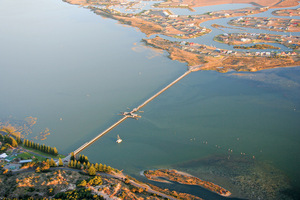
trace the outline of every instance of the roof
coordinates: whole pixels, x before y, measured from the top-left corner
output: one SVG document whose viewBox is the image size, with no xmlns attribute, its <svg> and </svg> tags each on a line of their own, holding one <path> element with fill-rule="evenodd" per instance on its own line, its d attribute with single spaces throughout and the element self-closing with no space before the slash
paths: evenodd
<svg viewBox="0 0 300 200">
<path fill-rule="evenodd" d="M 6 158 L 8 155 L 6 153 L 2 153 L 0 156 L 0 158 Z"/>
<path fill-rule="evenodd" d="M 33 162 L 32 161 L 32 159 L 28 159 L 30 160 L 20 160 L 19 162 L 20 164 L 25 163 Z"/>
</svg>

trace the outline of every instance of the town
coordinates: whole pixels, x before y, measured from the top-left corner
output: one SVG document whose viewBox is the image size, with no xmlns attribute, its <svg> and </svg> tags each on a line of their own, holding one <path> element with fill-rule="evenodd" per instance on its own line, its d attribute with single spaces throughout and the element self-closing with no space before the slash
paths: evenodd
<svg viewBox="0 0 300 200">
<path fill-rule="evenodd" d="M 182 42 L 175 41 L 171 41 L 161 38 L 158 36 L 152 39 L 144 39 L 143 41 L 147 44 L 152 46 L 158 48 L 165 50 L 170 54 L 170 58 L 176 60 L 183 62 L 187 62 L 189 66 L 199 66 L 198 70 L 215 70 L 221 72 L 226 72 L 230 70 L 243 71 L 255 71 L 263 69 L 272 68 L 282 66 L 294 66 L 299 64 L 300 60 L 298 54 L 294 51 L 256 51 L 237 51 L 221 49 L 201 44 L 182 41 Z"/>
<path fill-rule="evenodd" d="M 291 16 L 289 17 L 296 16 L 300 16 L 300 9 L 298 8 L 296 9 L 290 9 L 276 10 L 272 12 L 273 15 L 280 16 Z"/>
<path fill-rule="evenodd" d="M 231 45 L 256 44 L 254 43 L 275 43 L 283 45 L 291 49 L 295 50 L 299 48 L 300 44 L 300 36 L 284 35 L 267 34 L 263 33 L 228 33 L 230 34 L 225 33 L 220 35 L 219 35 L 214 38 L 215 41 Z M 293 52 L 293 56 L 294 55 L 298 54 L 295 52 Z"/>
<path fill-rule="evenodd" d="M 277 18 L 257 17 L 239 17 L 241 18 L 231 20 L 229 23 L 230 25 L 242 27 L 258 29 L 272 30 L 273 31 L 284 32 L 288 31 L 289 32 L 299 32 L 300 30 L 300 20 L 295 19 Z"/>
<path fill-rule="evenodd" d="M 261 8 L 255 7 L 246 8 L 235 10 L 225 10 L 213 12 L 208 12 L 203 14 L 193 15 L 175 15 L 169 10 L 151 10 L 143 11 L 137 14 L 129 13 L 122 13 L 114 9 L 109 8 L 109 5 L 105 8 L 100 8 L 97 6 L 89 5 L 88 8 L 92 10 L 97 14 L 107 17 L 113 18 L 117 20 L 122 23 L 139 28 L 143 32 L 148 36 L 155 34 L 161 34 L 167 36 L 176 38 L 183 39 L 195 38 L 211 32 L 211 30 L 200 26 L 200 24 L 206 21 L 224 18 L 239 16 L 243 16 L 247 15 L 260 13 L 269 9 L 266 7 Z"/>
</svg>

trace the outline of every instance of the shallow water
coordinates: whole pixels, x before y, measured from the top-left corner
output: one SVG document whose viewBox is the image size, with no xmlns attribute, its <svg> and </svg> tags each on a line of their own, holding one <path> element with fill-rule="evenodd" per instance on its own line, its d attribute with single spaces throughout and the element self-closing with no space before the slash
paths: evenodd
<svg viewBox="0 0 300 200">
<path fill-rule="evenodd" d="M 144 46 L 140 41 L 145 35 L 132 28 L 120 25 L 109 19 L 104 19 L 83 8 L 79 8 L 59 1 L 36 0 L 16 1 L 2 0 L 0 4 L 0 44 L 0 74 L 1 110 L 0 117 L 4 119 L 23 119 L 28 116 L 38 117 L 38 122 L 29 138 L 33 138 L 46 128 L 50 129 L 50 134 L 45 141 L 38 142 L 54 146 L 62 153 L 67 154 L 98 134 L 120 118 L 119 113 L 135 107 L 186 71 L 186 65 L 169 59 L 165 53 Z M 210 71 L 193 72 L 143 108 L 142 118 L 138 120 L 127 120 L 91 146 L 83 152 L 94 162 L 105 163 L 136 177 L 141 170 L 163 167 L 171 167 L 178 164 L 215 156 L 244 156 L 250 159 L 254 156 L 258 162 L 269 162 L 276 168 L 282 170 L 295 187 L 300 187 L 299 160 L 300 128 L 300 67 L 268 70 L 237 76 L 232 73 L 222 74 Z M 123 140 L 120 145 L 115 142 L 118 133 Z M 229 154 L 228 149 L 234 150 Z"/>
</svg>

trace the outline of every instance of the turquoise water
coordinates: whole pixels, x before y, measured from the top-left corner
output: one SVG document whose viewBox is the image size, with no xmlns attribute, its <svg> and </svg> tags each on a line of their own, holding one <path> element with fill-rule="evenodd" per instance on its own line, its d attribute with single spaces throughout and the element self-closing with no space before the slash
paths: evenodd
<svg viewBox="0 0 300 200">
<path fill-rule="evenodd" d="M 146 36 L 132 28 L 120 25 L 109 19 L 104 19 L 85 9 L 58 1 L 36 0 L 17 1 L 2 0 L 0 4 L 0 53 L 0 91 L 2 95 L 0 106 L 2 120 L 21 120 L 28 116 L 38 117 L 38 121 L 29 138 L 33 138 L 48 127 L 51 133 L 43 143 L 54 146 L 62 153 L 67 154 L 98 134 L 120 118 L 119 113 L 135 107 L 186 71 L 186 65 L 169 59 L 166 53 L 143 46 L 140 40 Z M 140 179 L 139 172 L 145 169 L 179 167 L 194 174 L 220 184 L 225 183 L 231 175 L 222 175 L 217 171 L 204 177 L 204 167 L 216 168 L 219 161 L 225 158 L 235 167 L 239 169 L 236 176 L 244 171 L 238 167 L 244 166 L 235 160 L 246 160 L 250 163 L 267 163 L 282 174 L 282 180 L 289 180 L 294 188 L 300 187 L 300 175 L 298 169 L 300 165 L 299 153 L 300 135 L 300 68 L 292 68 L 268 70 L 237 76 L 232 73 L 222 74 L 211 71 L 193 72 L 143 108 L 142 118 L 138 120 L 127 120 L 91 146 L 83 152 L 94 162 L 106 163 Z M 123 140 L 120 145 L 115 142 L 118 133 Z M 239 186 L 228 184 L 228 189 L 239 190 Z M 240 197 L 238 191 L 235 196 Z"/>
</svg>

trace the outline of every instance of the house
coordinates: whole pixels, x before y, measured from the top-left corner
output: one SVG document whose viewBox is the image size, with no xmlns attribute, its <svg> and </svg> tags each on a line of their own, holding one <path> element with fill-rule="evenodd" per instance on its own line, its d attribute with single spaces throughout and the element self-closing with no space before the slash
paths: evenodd
<svg viewBox="0 0 300 200">
<path fill-rule="evenodd" d="M 29 160 L 21 160 L 20 159 L 19 164 L 23 164 L 32 162 L 32 159 L 27 159 Z"/>
<path fill-rule="evenodd" d="M 8 157 L 6 153 L 2 153 L 0 156 L 0 159 L 6 159 L 4 158 Z"/>
<path fill-rule="evenodd" d="M 296 52 L 292 52 L 291 54 L 292 56 L 296 56 L 298 54 Z"/>
<path fill-rule="evenodd" d="M 242 43 L 243 42 L 247 42 L 251 40 L 248 38 L 241 38 Z"/>
</svg>

